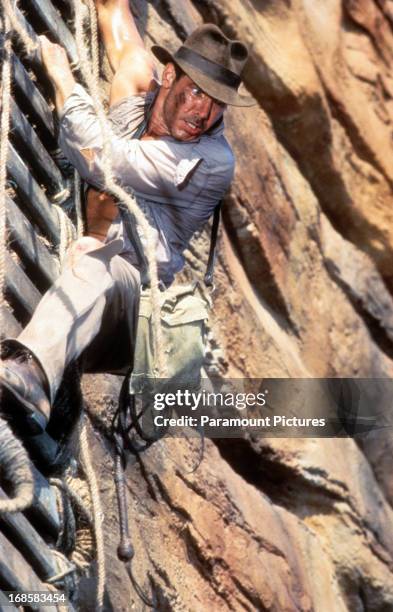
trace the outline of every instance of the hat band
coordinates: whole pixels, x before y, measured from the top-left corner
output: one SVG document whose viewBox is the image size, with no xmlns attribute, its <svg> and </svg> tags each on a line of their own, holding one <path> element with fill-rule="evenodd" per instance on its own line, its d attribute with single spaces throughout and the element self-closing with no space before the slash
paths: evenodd
<svg viewBox="0 0 393 612">
<path fill-rule="evenodd" d="M 206 75 L 223 84 L 236 89 L 238 88 L 241 82 L 241 78 L 237 74 L 226 68 L 209 60 L 198 53 L 184 46 L 179 48 L 177 52 L 174 56 L 174 60 L 183 60 Z"/>
</svg>

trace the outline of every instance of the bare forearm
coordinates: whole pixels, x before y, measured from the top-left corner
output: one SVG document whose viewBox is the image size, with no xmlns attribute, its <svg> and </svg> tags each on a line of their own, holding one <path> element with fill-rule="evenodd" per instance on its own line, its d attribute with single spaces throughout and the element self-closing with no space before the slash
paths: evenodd
<svg viewBox="0 0 393 612">
<path fill-rule="evenodd" d="M 61 46 L 51 43 L 46 36 L 39 36 L 41 48 L 43 63 L 47 73 L 54 87 L 55 95 L 55 103 L 57 112 L 60 113 L 66 100 L 72 93 L 76 83 L 65 51 Z"/>
<path fill-rule="evenodd" d="M 144 43 L 136 27 L 134 18 L 129 7 L 129 0 L 95 0 L 97 11 L 98 21 L 102 37 L 108 58 L 112 68 L 116 72 L 119 67 L 122 57 L 138 48 L 144 48 Z"/>
<path fill-rule="evenodd" d="M 70 74 L 60 79 L 55 82 L 52 78 L 52 82 L 54 86 L 55 94 L 55 104 L 57 113 L 59 114 L 63 107 L 65 102 L 72 93 L 74 89 L 76 82 L 72 74 Z"/>
</svg>

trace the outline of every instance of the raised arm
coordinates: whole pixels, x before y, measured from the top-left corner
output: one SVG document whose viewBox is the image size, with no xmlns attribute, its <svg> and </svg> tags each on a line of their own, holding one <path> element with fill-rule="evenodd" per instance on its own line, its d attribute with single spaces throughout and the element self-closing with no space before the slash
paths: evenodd
<svg viewBox="0 0 393 612">
<path fill-rule="evenodd" d="M 136 27 L 135 22 L 129 7 L 129 0 L 95 0 L 100 30 L 108 58 L 114 73 L 111 89 L 110 100 L 111 105 L 125 97 L 153 90 L 157 86 L 154 77 L 154 61 L 150 53 L 146 50 L 142 39 Z"/>
</svg>

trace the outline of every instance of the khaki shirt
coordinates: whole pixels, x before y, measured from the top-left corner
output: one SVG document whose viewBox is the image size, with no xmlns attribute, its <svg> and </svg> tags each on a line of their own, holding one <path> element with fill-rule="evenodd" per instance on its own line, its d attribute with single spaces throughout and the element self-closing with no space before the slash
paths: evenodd
<svg viewBox="0 0 393 612">
<path fill-rule="evenodd" d="M 135 194 L 138 204 L 144 212 L 156 235 L 156 251 L 160 278 L 168 285 L 172 282 L 174 274 L 183 267 L 184 259 L 182 253 L 187 246 L 194 232 L 200 230 L 228 189 L 233 176 L 234 160 L 232 151 L 224 136 L 223 123 L 210 133 L 190 142 L 182 142 L 168 136 L 155 140 L 138 140 L 131 137 L 145 118 L 146 110 L 154 98 L 154 93 L 128 97 L 111 107 L 109 114 L 112 131 L 110 142 L 112 157 L 112 170 L 114 178 L 123 188 Z M 76 85 L 61 111 L 59 142 L 64 153 L 86 181 L 99 189 L 104 189 L 102 165 L 103 152 L 101 131 L 91 98 L 81 85 Z M 124 242 L 123 255 L 136 265 L 134 249 L 124 233 L 122 220 L 119 213 L 108 231 L 107 240 L 122 238 Z"/>
</svg>

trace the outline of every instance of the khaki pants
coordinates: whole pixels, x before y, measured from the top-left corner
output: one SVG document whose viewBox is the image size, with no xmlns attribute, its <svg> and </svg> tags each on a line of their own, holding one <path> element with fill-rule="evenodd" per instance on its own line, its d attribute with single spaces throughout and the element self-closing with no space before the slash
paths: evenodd
<svg viewBox="0 0 393 612">
<path fill-rule="evenodd" d="M 29 349 L 39 361 L 48 378 L 50 393 L 50 400 L 52 405 L 62 379 L 64 371 L 68 364 L 81 356 L 82 371 L 98 372 L 125 373 L 131 365 L 138 312 L 140 289 L 139 271 L 120 255 L 123 245 L 122 240 L 115 240 L 96 249 L 98 242 L 90 238 L 82 238 L 71 247 L 61 274 L 50 290 L 42 298 L 30 322 L 17 339 L 18 342 Z M 94 245 L 94 250 L 86 250 L 86 245 Z"/>
</svg>

